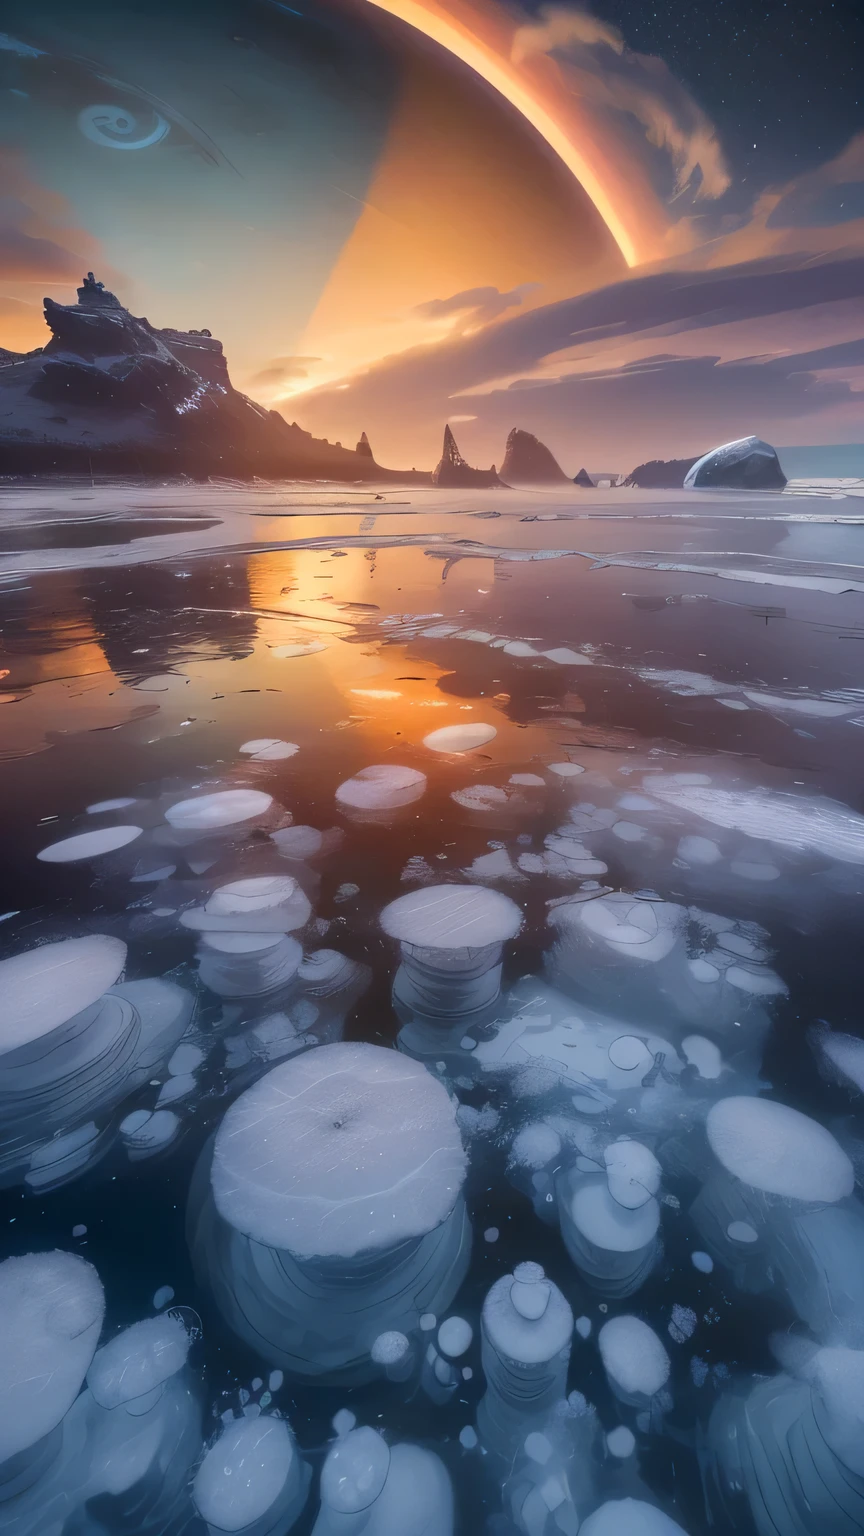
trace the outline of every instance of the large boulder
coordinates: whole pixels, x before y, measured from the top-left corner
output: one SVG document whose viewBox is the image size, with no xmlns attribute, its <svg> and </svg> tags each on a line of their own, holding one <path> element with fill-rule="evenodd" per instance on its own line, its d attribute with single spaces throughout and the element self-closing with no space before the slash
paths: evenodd
<svg viewBox="0 0 864 1536">
<path fill-rule="evenodd" d="M 783 489 L 787 483 L 774 448 L 754 435 L 725 444 L 710 451 L 694 464 L 684 479 L 684 488 L 729 488 L 750 490 Z"/>
</svg>

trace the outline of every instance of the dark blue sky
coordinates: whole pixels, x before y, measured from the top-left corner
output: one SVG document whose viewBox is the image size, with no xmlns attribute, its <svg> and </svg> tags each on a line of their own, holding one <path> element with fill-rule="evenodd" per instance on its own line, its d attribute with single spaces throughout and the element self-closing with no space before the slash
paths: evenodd
<svg viewBox="0 0 864 1536">
<path fill-rule="evenodd" d="M 833 157 L 855 133 L 864 130 L 864 0 L 713 0 L 710 5 L 701 0 L 597 0 L 588 8 L 620 29 L 632 50 L 661 56 L 673 72 L 691 90 L 717 126 L 736 181 L 745 178 L 758 188 L 788 179 Z"/>
</svg>

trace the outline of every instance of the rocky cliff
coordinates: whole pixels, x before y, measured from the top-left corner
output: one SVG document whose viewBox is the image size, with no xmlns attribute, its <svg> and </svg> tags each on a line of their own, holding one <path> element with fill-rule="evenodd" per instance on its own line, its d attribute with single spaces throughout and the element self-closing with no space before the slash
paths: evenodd
<svg viewBox="0 0 864 1536">
<path fill-rule="evenodd" d="M 513 428 L 508 436 L 501 471 L 501 478 L 508 485 L 570 484 L 569 480 L 550 451 L 536 436 L 522 429 Z"/>
<path fill-rule="evenodd" d="M 385 470 L 376 464 L 364 435 L 359 453 L 314 437 L 280 415 L 257 404 L 232 386 L 221 343 L 206 332 L 159 329 L 134 316 L 89 273 L 78 292 L 78 304 L 64 305 L 45 298 L 45 319 L 52 336 L 43 349 L 22 355 L 0 350 L 0 474 L 101 473 L 320 479 L 347 481 L 399 480 L 430 483 L 428 474 Z"/>
<path fill-rule="evenodd" d="M 444 430 L 442 456 L 432 474 L 432 484 L 444 488 L 488 488 L 502 485 L 494 465 L 488 472 L 471 467 L 461 454 L 448 424 Z"/>
<path fill-rule="evenodd" d="M 685 476 L 698 460 L 694 458 L 665 461 L 659 460 L 648 461 L 636 467 L 623 482 L 625 486 L 643 488 L 662 489 L 683 488 Z"/>
</svg>

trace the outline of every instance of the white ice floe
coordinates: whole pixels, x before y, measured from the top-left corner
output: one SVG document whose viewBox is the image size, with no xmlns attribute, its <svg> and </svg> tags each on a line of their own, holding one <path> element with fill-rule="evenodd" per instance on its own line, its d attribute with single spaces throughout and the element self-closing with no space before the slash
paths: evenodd
<svg viewBox="0 0 864 1536">
<path fill-rule="evenodd" d="M 659 1191 L 661 1176 L 660 1165 L 651 1150 L 638 1142 L 628 1139 L 620 1139 L 607 1146 L 603 1154 L 610 1194 L 618 1204 L 629 1209 L 638 1209 Z"/>
<path fill-rule="evenodd" d="M 289 1530 L 305 1501 L 309 1474 L 298 1454 L 292 1433 L 286 1421 L 272 1415 L 263 1414 L 253 1418 L 245 1417 L 227 1425 L 205 1455 L 197 1471 L 192 1487 L 192 1497 L 196 1510 L 212 1532 L 236 1533 L 258 1528 L 266 1515 L 273 1513 L 274 1524 L 265 1529 Z"/>
<path fill-rule="evenodd" d="M 858 706 L 831 701 L 804 695 L 776 695 L 746 688 L 742 690 L 745 698 L 759 707 L 782 713 L 788 712 L 819 719 L 835 719 L 854 713 Z"/>
<path fill-rule="evenodd" d="M 489 743 L 497 736 L 497 729 L 493 726 L 485 723 L 478 722 L 469 724 L 457 725 L 439 728 L 423 737 L 423 745 L 431 750 L 442 753 L 461 753 L 473 750 Z"/>
<path fill-rule="evenodd" d="M 558 777 L 564 779 L 578 776 L 582 774 L 587 770 L 581 765 L 571 761 L 551 763 L 547 765 L 549 771 L 553 773 Z"/>
<path fill-rule="evenodd" d="M 592 665 L 591 659 L 583 653 L 566 647 L 557 647 L 544 651 L 541 655 L 559 665 L 575 665 L 588 666 Z"/>
<path fill-rule="evenodd" d="M 222 1218 L 257 1242 L 305 1256 L 339 1257 L 394 1244 L 430 1231 L 448 1216 L 460 1192 L 465 1173 L 465 1158 L 453 1107 L 444 1087 L 423 1067 L 394 1051 L 366 1044 L 327 1045 L 274 1069 L 231 1105 L 217 1135 L 211 1176 L 214 1197 Z"/>
<path fill-rule="evenodd" d="M 691 865 L 702 866 L 709 866 L 719 861 L 722 857 L 722 852 L 717 843 L 710 839 L 694 834 L 689 834 L 680 839 L 677 848 L 677 857 Z"/>
<path fill-rule="evenodd" d="M 336 799 L 339 804 L 353 810 L 389 810 L 414 803 L 422 797 L 427 787 L 427 777 L 420 771 L 402 766 L 389 764 L 366 767 L 338 787 L 336 791 Z"/>
<path fill-rule="evenodd" d="M 136 1111 L 125 1118 L 120 1125 L 120 1133 L 133 1158 L 149 1156 L 169 1145 L 176 1137 L 180 1128 L 180 1120 L 172 1110 L 160 1109 L 152 1113 L 144 1110 Z"/>
<path fill-rule="evenodd" d="M 104 1315 L 104 1294 L 95 1267 L 76 1255 L 56 1251 L 8 1258 L 0 1266 L 0 1465 L 44 1439 L 61 1421 L 77 1397 L 97 1345 Z"/>
<path fill-rule="evenodd" d="M 303 926 L 311 915 L 311 906 L 305 893 L 292 875 L 254 877 L 233 881 L 217 888 L 202 907 L 189 909 L 181 914 L 181 922 L 185 926 L 206 934 L 227 933 L 287 934 Z"/>
<path fill-rule="evenodd" d="M 313 1536 L 336 1536 L 362 1530 L 365 1536 L 453 1536 L 453 1495 L 450 1478 L 442 1462 L 430 1452 L 413 1445 L 399 1444 L 389 1448 L 377 1431 L 360 1426 L 336 1442 L 329 1453 L 321 1474 L 321 1509 L 313 1530 Z"/>
<path fill-rule="evenodd" d="M 245 742 L 239 748 L 240 752 L 251 757 L 255 761 L 276 761 L 291 758 L 299 751 L 299 745 L 277 738 L 260 738 Z"/>
<path fill-rule="evenodd" d="M 97 1351 L 87 1374 L 87 1383 L 96 1402 L 103 1408 L 114 1409 L 120 1405 L 148 1397 L 185 1365 L 191 1343 L 191 1337 L 181 1317 L 177 1314 L 167 1313 L 137 1323 L 125 1329 Z"/>
<path fill-rule="evenodd" d="M 288 659 L 316 654 L 325 651 L 328 647 L 322 642 L 318 640 L 303 642 L 288 643 L 270 648 L 270 655 L 277 659 Z"/>
<path fill-rule="evenodd" d="M 609 1320 L 599 1331 L 598 1344 L 606 1373 L 614 1390 L 627 1401 L 634 1402 L 651 1398 L 665 1386 L 671 1370 L 669 1357 L 659 1338 L 650 1327 L 637 1317 L 630 1315 L 621 1315 Z"/>
<path fill-rule="evenodd" d="M 235 825 L 262 815 L 273 806 L 273 797 L 263 791 L 247 789 L 235 789 L 215 792 L 178 801 L 166 810 L 165 819 L 175 829 L 192 831 L 213 829 Z"/>
<path fill-rule="evenodd" d="M 632 1498 L 606 1502 L 591 1514 L 579 1528 L 580 1536 L 688 1536 L 683 1528 L 654 1506 Z"/>
<path fill-rule="evenodd" d="M 835 1202 L 850 1194 L 854 1187 L 854 1171 L 850 1160 L 830 1132 L 814 1120 L 788 1106 L 765 1099 L 744 1096 L 721 1099 L 710 1108 L 706 1124 L 709 1143 L 718 1160 L 728 1172 L 752 1188 L 801 1201 Z"/>
<path fill-rule="evenodd" d="M 88 805 L 86 809 L 88 814 L 97 814 L 126 809 L 137 802 L 135 797 L 120 797 L 115 799 L 109 799 Z"/>
<path fill-rule="evenodd" d="M 118 979 L 126 963 L 126 946 L 121 940 L 105 935 L 94 935 L 42 946 L 0 962 L 0 993 L 3 999 L 3 1015 L 0 1024 L 0 1053 L 12 1052 L 41 1039 L 96 1002 Z"/>
<path fill-rule="evenodd" d="M 706 788 L 682 785 L 670 776 L 657 776 L 650 779 L 650 792 L 665 802 L 717 826 L 740 831 L 751 837 L 802 851 L 811 851 L 847 863 L 864 864 L 864 818 L 838 802 L 826 799 L 808 799 L 784 793 L 756 790 L 728 790 L 713 786 Z"/>
<path fill-rule="evenodd" d="M 103 828 L 95 831 L 76 835 L 45 847 L 36 855 L 40 861 L 50 863 L 67 863 L 84 861 L 110 853 L 126 846 L 143 834 L 140 826 L 122 825 Z"/>
<path fill-rule="evenodd" d="M 521 911 L 510 898 L 497 892 L 476 887 L 446 884 L 411 892 L 389 904 L 381 913 L 381 925 L 385 932 L 402 943 L 422 949 L 477 949 L 513 938 L 519 931 L 523 921 Z"/>
</svg>

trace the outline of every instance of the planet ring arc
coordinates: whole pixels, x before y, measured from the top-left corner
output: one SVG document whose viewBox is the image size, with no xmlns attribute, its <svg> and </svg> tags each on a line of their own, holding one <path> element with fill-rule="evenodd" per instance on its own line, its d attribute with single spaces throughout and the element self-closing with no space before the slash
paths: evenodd
<svg viewBox="0 0 864 1536">
<path fill-rule="evenodd" d="M 628 267 L 640 265 L 641 258 L 630 230 L 598 174 L 585 155 L 540 102 L 527 84 L 519 80 L 503 61 L 454 23 L 430 8 L 420 0 L 368 0 L 371 4 L 411 26 L 438 44 L 473 70 L 517 110 L 544 140 L 580 184 L 606 225 Z"/>
</svg>

